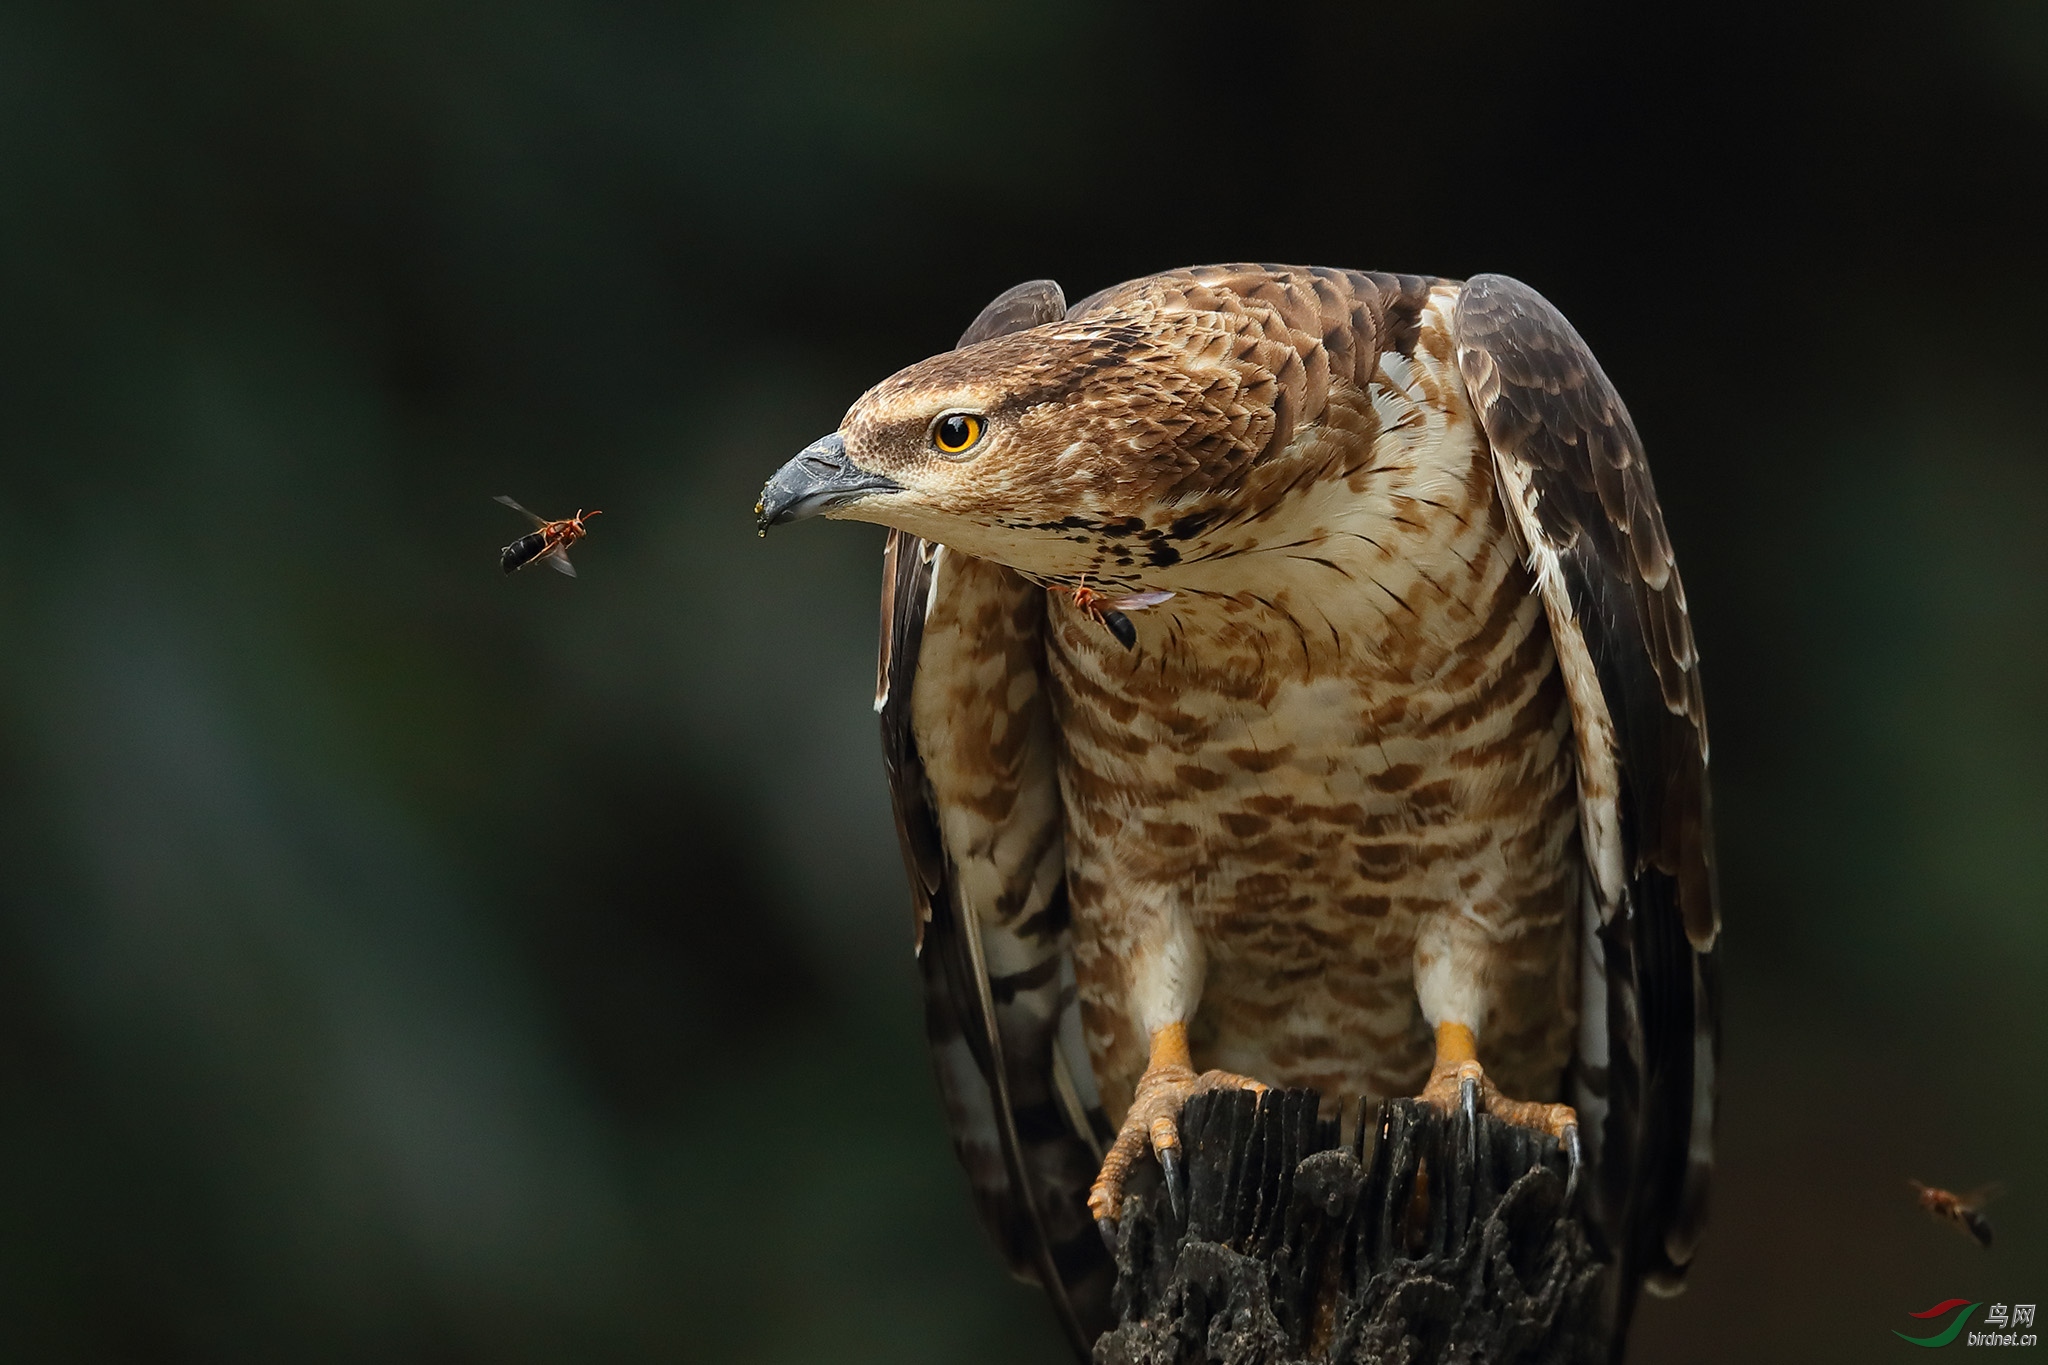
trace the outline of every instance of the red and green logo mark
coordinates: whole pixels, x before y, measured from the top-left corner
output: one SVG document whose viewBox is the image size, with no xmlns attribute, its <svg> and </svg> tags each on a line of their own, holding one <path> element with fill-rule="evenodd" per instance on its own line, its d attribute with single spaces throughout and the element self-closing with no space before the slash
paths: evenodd
<svg viewBox="0 0 2048 1365">
<path fill-rule="evenodd" d="M 1957 1309 L 1962 1309 L 1946 1328 L 1930 1336 L 1917 1337 L 1894 1331 L 1896 1335 L 1908 1343 L 1923 1347 L 1945 1347 L 1954 1342 L 1964 1329 L 1973 1311 L 1982 1301 L 1973 1302 L 1953 1297 L 1923 1311 L 1910 1314 L 1917 1319 L 1930 1320 L 1939 1318 Z"/>
</svg>

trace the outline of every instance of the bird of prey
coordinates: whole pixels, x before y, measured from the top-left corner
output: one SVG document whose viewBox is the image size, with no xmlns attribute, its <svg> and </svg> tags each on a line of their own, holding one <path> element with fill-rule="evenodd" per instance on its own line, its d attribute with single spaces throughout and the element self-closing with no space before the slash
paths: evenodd
<svg viewBox="0 0 2048 1365">
<path fill-rule="evenodd" d="M 1014 1271 L 1045 1286 L 1078 1349 L 1104 1326 L 1111 1269 L 1096 1233 L 1119 1219 L 1125 1178 L 1150 1154 L 1174 1192 L 1181 1166 L 1176 1117 L 1191 1094 L 1220 1087 L 1316 1087 L 1334 1113 L 1395 1095 L 1479 1108 L 1554 1136 L 1581 1169 L 1590 1225 L 1614 1262 L 1605 1307 L 1617 1352 L 1639 1285 L 1675 1291 L 1695 1251 L 1711 1168 L 1717 1046 L 1716 910 L 1702 694 L 1685 596 L 1635 424 L 1574 327 L 1536 291 L 1501 274 L 1454 280 L 1322 268 L 1228 265 L 1165 271 L 1068 306 L 1052 281 L 1023 284 L 993 301 L 953 350 L 909 367 L 863 394 L 838 428 L 775 473 L 756 508 L 761 529 L 817 515 L 887 526 L 877 709 L 918 924 L 928 1029 L 955 1142 L 987 1224 Z"/>
</svg>

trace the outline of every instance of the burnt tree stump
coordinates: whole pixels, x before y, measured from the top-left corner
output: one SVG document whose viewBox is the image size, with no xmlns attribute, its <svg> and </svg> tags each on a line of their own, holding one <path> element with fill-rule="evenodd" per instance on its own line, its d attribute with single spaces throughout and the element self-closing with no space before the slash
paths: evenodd
<svg viewBox="0 0 2048 1365">
<path fill-rule="evenodd" d="M 1192 1098 L 1179 1121 L 1188 1178 L 1185 1216 L 1176 1215 L 1156 1177 L 1132 1188 L 1119 1225 L 1114 1325 L 1094 1346 L 1095 1365 L 1421 1365 L 1456 1362 L 1605 1365 L 1609 1354 L 1598 1312 L 1603 1264 L 1578 1216 L 1566 1213 L 1566 1162 L 1549 1139 L 1481 1114 L 1476 1124 L 1408 1099 L 1382 1105 L 1352 1145 L 1340 1145 L 1337 1123 L 1318 1119 L 1315 1091 L 1271 1091 L 1262 1102 L 1247 1092 L 1213 1092 Z"/>
</svg>

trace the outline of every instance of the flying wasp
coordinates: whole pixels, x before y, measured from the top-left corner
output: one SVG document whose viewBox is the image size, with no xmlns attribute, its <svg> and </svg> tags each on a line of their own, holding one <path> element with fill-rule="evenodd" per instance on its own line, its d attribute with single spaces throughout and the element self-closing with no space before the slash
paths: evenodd
<svg viewBox="0 0 2048 1365">
<path fill-rule="evenodd" d="M 501 551 L 502 571 L 508 575 L 534 561 L 544 558 L 559 572 L 574 577 L 577 573 L 567 556 L 567 548 L 586 535 L 585 520 L 601 514 L 601 509 L 583 512 L 580 508 L 574 518 L 547 520 L 531 512 L 509 496 L 499 495 L 495 500 L 523 514 L 533 522 L 537 529 L 515 540 Z"/>
<path fill-rule="evenodd" d="M 1944 1189 L 1927 1186 L 1916 1180 L 1908 1180 L 1917 1193 L 1917 1203 L 1932 1216 L 1952 1224 L 1987 1249 L 1991 1246 L 1993 1235 L 1991 1225 L 1981 1212 L 1981 1207 L 1998 1193 L 1998 1187 L 1992 1185 L 1963 1197 Z"/>
<path fill-rule="evenodd" d="M 1137 641 L 1136 629 L 1125 613 L 1158 605 L 1175 596 L 1175 592 L 1154 590 L 1113 597 L 1087 586 L 1085 573 L 1078 585 L 1054 589 L 1069 595 L 1078 610 L 1105 628 L 1127 650 L 1133 649 Z"/>
</svg>

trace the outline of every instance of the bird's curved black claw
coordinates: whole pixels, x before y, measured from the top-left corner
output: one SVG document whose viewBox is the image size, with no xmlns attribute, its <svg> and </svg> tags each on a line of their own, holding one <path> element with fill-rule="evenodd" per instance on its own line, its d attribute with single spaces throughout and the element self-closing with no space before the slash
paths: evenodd
<svg viewBox="0 0 2048 1365">
<path fill-rule="evenodd" d="M 1185 1216 L 1185 1171 L 1180 1151 L 1177 1146 L 1160 1149 L 1157 1154 L 1170 1203 L 1176 1217 Z"/>
<path fill-rule="evenodd" d="M 1567 1210 L 1572 1208 L 1583 1162 L 1581 1141 L 1578 1126 L 1572 1123 L 1563 1129 L 1562 1141 L 1567 1157 L 1568 1168 L 1567 1179 L 1562 1206 Z"/>
<path fill-rule="evenodd" d="M 1478 1140 L 1477 1131 L 1479 1080 L 1468 1076 L 1460 1082 L 1459 1106 L 1465 1127 L 1466 1157 L 1469 1168 L 1476 1169 Z"/>
<path fill-rule="evenodd" d="M 1118 1245 L 1117 1225 L 1114 1220 L 1104 1217 L 1096 1219 L 1096 1224 L 1104 1242 L 1105 1246 L 1112 1255 L 1116 1253 Z"/>
</svg>

